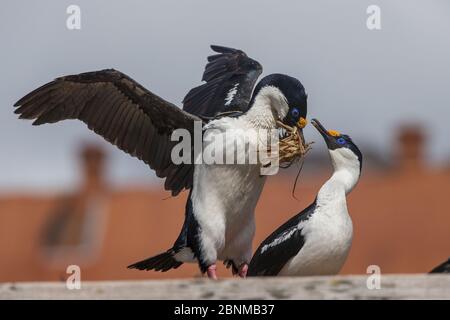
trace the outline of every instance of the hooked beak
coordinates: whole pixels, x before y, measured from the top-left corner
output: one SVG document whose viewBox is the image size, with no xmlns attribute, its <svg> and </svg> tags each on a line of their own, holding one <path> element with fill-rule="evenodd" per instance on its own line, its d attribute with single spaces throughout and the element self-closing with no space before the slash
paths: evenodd
<svg viewBox="0 0 450 320">
<path fill-rule="evenodd" d="M 330 135 L 326 129 L 323 126 L 317 119 L 312 119 L 311 122 L 312 124 L 319 132 L 324 138 L 329 137 Z"/>
<path fill-rule="evenodd" d="M 334 139 L 334 137 L 330 134 L 328 130 L 326 130 L 320 122 L 316 119 L 312 119 L 311 122 L 313 126 L 317 129 L 324 139 L 327 144 L 327 145 L 333 141 Z"/>
</svg>

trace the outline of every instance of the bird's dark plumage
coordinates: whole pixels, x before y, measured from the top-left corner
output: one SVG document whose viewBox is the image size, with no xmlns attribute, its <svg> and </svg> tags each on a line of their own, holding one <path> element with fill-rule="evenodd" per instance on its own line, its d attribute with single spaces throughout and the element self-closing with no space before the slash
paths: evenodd
<svg viewBox="0 0 450 320">
<path fill-rule="evenodd" d="M 431 269 L 430 273 L 450 273 L 450 257 L 448 260 L 436 267 L 432 270 Z"/>
<path fill-rule="evenodd" d="M 304 87 L 301 82 L 297 79 L 284 74 L 270 74 L 261 79 L 256 86 L 250 103 L 251 106 L 259 92 L 266 86 L 272 86 L 278 88 L 282 92 L 286 99 L 289 106 L 289 111 L 285 118 L 281 120 L 287 125 L 294 126 L 301 117 L 306 119 L 307 111 L 307 102 L 308 96 Z M 297 109 L 298 113 L 295 117 L 291 114 L 293 108 Z"/>
<path fill-rule="evenodd" d="M 24 119 L 34 119 L 33 125 L 56 122 L 68 119 L 79 119 L 86 123 L 89 128 L 124 151 L 142 160 L 155 170 L 158 176 L 166 178 L 165 188 L 175 195 L 184 189 L 189 189 L 192 185 L 193 165 L 184 164 L 176 165 L 169 159 L 172 148 L 177 142 L 170 141 L 170 135 L 174 129 L 183 128 L 193 132 L 194 122 L 201 119 L 184 111 L 152 93 L 126 75 L 113 69 L 104 70 L 60 77 L 51 82 L 46 84 L 26 95 L 14 105 L 18 108 L 14 111 Z"/>
<path fill-rule="evenodd" d="M 186 204 L 185 215 L 185 219 L 180 233 L 172 248 L 160 254 L 151 257 L 128 266 L 129 269 L 150 270 L 165 272 L 173 268 L 174 269 L 178 268 L 183 262 L 177 260 L 175 257 L 177 253 L 188 248 L 193 251 L 193 257 L 200 257 L 199 251 L 200 253 L 198 238 L 199 226 L 193 212 L 192 201 L 191 196 L 192 190 L 191 188 Z M 200 267 L 202 272 L 205 272 L 206 267 L 202 261 L 199 261 Z"/>
<path fill-rule="evenodd" d="M 205 83 L 190 90 L 183 100 L 183 109 L 188 112 L 199 116 L 208 117 L 213 117 L 219 113 L 225 112 L 238 111 L 244 112 L 248 110 L 253 88 L 259 76 L 262 72 L 262 66 L 256 61 L 248 57 L 243 51 L 236 49 L 212 45 L 212 50 L 219 53 L 208 57 L 208 63 L 205 68 L 202 79 Z"/>
<path fill-rule="evenodd" d="M 304 244 L 304 238 L 301 233 L 302 229 L 299 227 L 299 223 L 308 219 L 313 213 L 316 208 L 316 201 L 301 212 L 289 220 L 273 232 L 267 239 L 262 242 L 256 251 L 249 265 L 248 276 L 275 276 L 279 273 L 286 263 L 300 251 Z"/>
<path fill-rule="evenodd" d="M 153 270 L 158 271 L 165 272 L 171 269 L 175 269 L 182 265 L 183 263 L 176 260 L 173 256 L 176 253 L 172 249 L 165 252 L 157 255 L 147 259 L 138 262 L 128 266 L 129 269 L 148 270 Z"/>
</svg>

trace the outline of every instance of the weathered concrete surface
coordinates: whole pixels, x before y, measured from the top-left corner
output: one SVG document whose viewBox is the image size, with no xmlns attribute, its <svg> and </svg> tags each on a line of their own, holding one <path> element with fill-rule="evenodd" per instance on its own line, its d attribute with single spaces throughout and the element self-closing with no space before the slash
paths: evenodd
<svg viewBox="0 0 450 320">
<path fill-rule="evenodd" d="M 177 280 L 129 281 L 89 282 L 82 282 L 81 290 L 67 290 L 65 283 L 48 282 L 44 283 L 6 283 L 0 284 L 0 299 L 450 299 L 450 275 L 383 275 L 381 279 L 381 289 L 368 290 L 366 283 L 368 276 L 346 276 L 324 277 L 290 278 L 250 278 L 245 280 L 235 279 L 220 280 L 216 282 L 205 279 Z"/>
</svg>

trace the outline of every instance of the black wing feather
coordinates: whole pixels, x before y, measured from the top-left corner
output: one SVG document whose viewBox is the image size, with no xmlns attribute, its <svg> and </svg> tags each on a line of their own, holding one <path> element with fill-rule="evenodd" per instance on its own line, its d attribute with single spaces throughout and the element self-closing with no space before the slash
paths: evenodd
<svg viewBox="0 0 450 320">
<path fill-rule="evenodd" d="M 236 49 L 213 45 L 212 44 L 211 49 L 219 54 L 212 55 L 208 57 L 208 63 L 205 68 L 202 78 L 205 83 L 190 90 L 183 100 L 183 109 L 188 112 L 203 117 L 213 117 L 219 113 L 233 111 L 239 111 L 244 112 L 248 110 L 252 92 L 256 81 L 262 72 L 262 66 L 256 61 L 248 57 L 243 51 Z M 230 90 L 237 91 L 232 95 L 232 99 L 227 100 Z"/>
<path fill-rule="evenodd" d="M 184 189 L 188 189 L 192 187 L 193 164 L 186 164 L 176 165 L 171 162 L 170 157 L 171 148 L 174 144 L 169 138 L 174 129 L 181 128 L 188 129 L 193 135 L 194 123 L 201 119 L 182 110 L 152 93 L 126 75 L 113 69 L 98 71 L 61 77 L 38 88 L 25 96 L 15 104 L 15 113 L 19 114 L 21 119 L 34 119 L 33 125 L 56 122 L 68 119 L 79 119 L 86 123 L 89 128 L 124 151 L 144 161 L 161 177 L 165 177 L 170 182 L 165 184 L 165 188 L 176 195 Z M 183 177 L 174 177 L 179 172 L 183 172 Z"/>
<path fill-rule="evenodd" d="M 249 265 L 248 276 L 276 276 L 280 272 L 287 262 L 299 252 L 304 245 L 305 239 L 301 233 L 302 229 L 299 227 L 299 223 L 308 219 L 314 211 L 316 207 L 316 202 L 315 202 L 309 206 L 300 213 L 293 217 L 277 229 L 267 238 L 262 242 L 256 251 Z"/>
</svg>

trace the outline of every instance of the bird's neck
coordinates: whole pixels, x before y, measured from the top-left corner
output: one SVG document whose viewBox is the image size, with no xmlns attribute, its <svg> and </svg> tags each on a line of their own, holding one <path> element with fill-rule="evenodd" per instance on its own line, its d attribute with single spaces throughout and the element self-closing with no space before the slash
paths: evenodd
<svg viewBox="0 0 450 320">
<path fill-rule="evenodd" d="M 276 128 L 276 120 L 284 118 L 288 111 L 288 107 L 286 99 L 279 89 L 271 86 L 268 86 L 261 89 L 255 97 L 250 108 L 243 117 L 255 128 L 260 128 L 271 129 Z"/>
<path fill-rule="evenodd" d="M 332 203 L 341 202 L 345 203 L 346 195 L 350 193 L 358 181 L 359 177 L 359 172 L 357 172 L 351 168 L 341 168 L 339 169 L 335 169 L 330 179 L 326 181 L 319 191 L 317 198 L 318 205 L 324 205 Z"/>
</svg>

